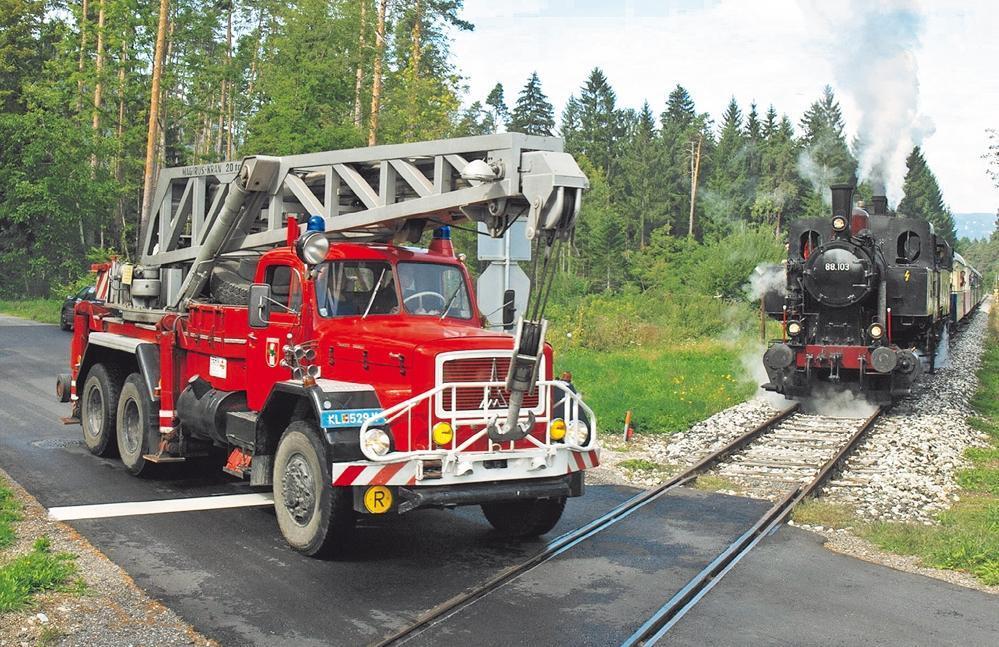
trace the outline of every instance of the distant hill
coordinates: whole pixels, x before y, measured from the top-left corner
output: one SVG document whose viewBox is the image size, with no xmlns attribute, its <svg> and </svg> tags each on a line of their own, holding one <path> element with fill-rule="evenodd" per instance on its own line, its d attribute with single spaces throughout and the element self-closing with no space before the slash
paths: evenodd
<svg viewBox="0 0 999 647">
<path fill-rule="evenodd" d="M 956 230 L 958 238 L 981 239 L 988 239 L 995 228 L 994 226 L 997 216 L 993 213 L 954 213 L 954 217 Z"/>
</svg>

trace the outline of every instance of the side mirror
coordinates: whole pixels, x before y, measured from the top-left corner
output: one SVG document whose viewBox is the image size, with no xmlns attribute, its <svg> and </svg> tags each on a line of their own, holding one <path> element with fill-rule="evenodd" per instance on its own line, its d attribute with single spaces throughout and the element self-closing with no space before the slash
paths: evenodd
<svg viewBox="0 0 999 647">
<path fill-rule="evenodd" d="M 509 331 L 513 329 L 515 321 L 516 311 L 515 299 L 516 295 L 515 290 L 509 289 L 504 292 L 503 300 L 502 315 L 503 326 L 505 330 Z"/>
<path fill-rule="evenodd" d="M 265 328 L 269 323 L 271 311 L 271 286 L 267 284 L 252 284 L 249 289 L 248 308 L 248 323 L 251 328 Z"/>
</svg>

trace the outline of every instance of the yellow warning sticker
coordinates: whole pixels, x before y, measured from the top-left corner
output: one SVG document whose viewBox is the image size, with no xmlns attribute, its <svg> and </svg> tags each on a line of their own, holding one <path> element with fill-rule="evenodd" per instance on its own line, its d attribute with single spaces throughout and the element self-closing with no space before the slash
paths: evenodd
<svg viewBox="0 0 999 647">
<path fill-rule="evenodd" d="M 390 510 L 392 506 L 393 500 L 392 491 L 387 487 L 378 485 L 369 487 L 364 494 L 364 506 L 369 513 L 376 514 L 381 514 Z"/>
<path fill-rule="evenodd" d="M 909 270 L 906 270 L 904 274 L 904 280 L 905 282 L 909 282 L 911 274 Z"/>
</svg>

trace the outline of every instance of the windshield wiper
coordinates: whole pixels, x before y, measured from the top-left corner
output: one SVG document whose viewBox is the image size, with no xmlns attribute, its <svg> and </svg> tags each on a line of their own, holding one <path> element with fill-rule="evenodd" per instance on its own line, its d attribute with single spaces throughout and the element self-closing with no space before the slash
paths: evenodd
<svg viewBox="0 0 999 647">
<path fill-rule="evenodd" d="M 450 308 L 462 287 L 463 285 L 460 282 L 446 302 L 441 315 L 439 319 L 443 319 L 446 316 L 450 309 Z"/>
<path fill-rule="evenodd" d="M 374 290 L 373 291 L 366 308 L 362 316 L 362 319 L 366 317 L 372 307 L 374 301 L 378 294 L 382 288 L 382 280 L 384 277 L 387 268 L 383 268 L 380 274 Z"/>
</svg>

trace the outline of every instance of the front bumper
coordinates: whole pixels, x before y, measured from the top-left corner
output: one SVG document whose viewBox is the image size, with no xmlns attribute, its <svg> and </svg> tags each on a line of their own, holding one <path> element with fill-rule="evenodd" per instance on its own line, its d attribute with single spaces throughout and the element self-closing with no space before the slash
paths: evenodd
<svg viewBox="0 0 999 647">
<path fill-rule="evenodd" d="M 331 468 L 331 480 L 334 487 L 351 487 L 373 485 L 417 487 L 430 486 L 454 486 L 503 481 L 524 481 L 560 476 L 582 471 L 599 465 L 599 448 L 576 450 L 565 446 L 523 450 L 482 452 L 465 452 L 446 454 L 431 452 L 416 455 L 408 454 L 406 459 L 398 462 L 379 462 L 363 461 L 332 463 Z"/>
<path fill-rule="evenodd" d="M 584 480 L 582 471 L 557 477 L 519 481 L 505 481 L 486 483 L 474 483 L 458 486 L 391 487 L 392 506 L 384 512 L 401 514 L 417 509 L 478 505 L 506 501 L 544 499 L 581 496 L 584 490 Z M 361 513 L 369 513 L 364 503 L 365 487 L 354 487 L 354 510 Z"/>
</svg>

